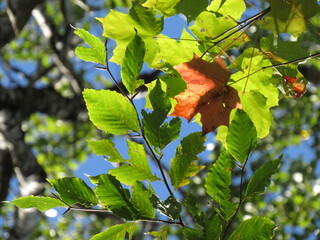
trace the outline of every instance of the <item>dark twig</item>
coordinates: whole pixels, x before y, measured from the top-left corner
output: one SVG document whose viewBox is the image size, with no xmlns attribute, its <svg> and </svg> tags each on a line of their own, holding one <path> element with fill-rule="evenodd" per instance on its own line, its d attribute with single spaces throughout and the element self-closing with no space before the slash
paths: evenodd
<svg viewBox="0 0 320 240">
<path fill-rule="evenodd" d="M 111 78 L 119 89 L 123 96 L 127 98 L 134 108 L 137 115 L 139 126 L 141 130 L 141 134 L 137 133 L 138 134 L 142 137 L 146 144 L 146 145 L 152 156 L 156 161 L 158 166 L 164 183 L 170 195 L 174 195 L 169 185 L 169 183 L 167 179 L 161 164 L 160 162 L 161 156 L 159 159 L 157 156 L 145 135 L 141 121 L 136 107 L 132 97 L 131 99 L 119 85 L 109 68 L 108 61 L 108 60 L 107 39 L 105 43 L 106 51 L 106 66 L 107 67 L 103 68 L 98 67 L 98 69 L 105 70 L 108 72 Z M 180 216 L 179 217 L 179 222 L 175 223 L 176 224 L 180 224 L 178 225 L 184 226 L 184 224 Z"/>
<path fill-rule="evenodd" d="M 216 46 L 236 33 L 249 26 L 256 22 L 257 20 L 261 18 L 271 10 L 271 8 L 269 7 L 263 11 L 249 18 L 244 20 L 245 21 L 240 22 L 235 26 L 229 29 L 215 37 L 212 40 L 218 39 L 226 34 L 229 34 L 216 42 L 205 51 L 201 56 L 201 58 L 210 50 L 214 47 Z M 234 31 L 232 30 L 237 29 Z"/>
<path fill-rule="evenodd" d="M 320 57 L 320 53 L 317 53 L 304 57 L 294 60 L 283 63 L 277 64 L 272 65 L 263 67 L 262 68 L 251 73 L 246 76 L 241 78 L 234 81 L 227 85 L 231 85 L 235 83 L 240 81 L 241 80 L 246 78 L 266 69 L 273 68 L 275 68 L 285 66 L 290 64 L 299 62 L 304 61 L 305 61 L 311 58 Z"/>
</svg>

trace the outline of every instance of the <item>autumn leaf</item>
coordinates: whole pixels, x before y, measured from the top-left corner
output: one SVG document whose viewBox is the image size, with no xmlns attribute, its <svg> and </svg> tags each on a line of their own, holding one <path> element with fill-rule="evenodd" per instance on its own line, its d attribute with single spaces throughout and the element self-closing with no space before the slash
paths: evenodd
<svg viewBox="0 0 320 240">
<path fill-rule="evenodd" d="M 181 75 L 183 79 L 187 84 L 187 89 L 174 97 L 178 102 L 171 116 L 185 117 L 189 122 L 197 113 L 201 113 L 201 121 L 203 126 L 202 133 L 204 135 L 214 130 L 221 125 L 229 126 L 229 116 L 232 109 L 237 108 L 241 108 L 240 100 L 237 91 L 230 86 L 226 85 L 229 78 L 230 74 L 220 57 L 214 62 L 210 63 L 202 59 L 195 55 L 193 59 L 189 62 L 184 63 L 177 66 L 175 68 Z"/>
</svg>

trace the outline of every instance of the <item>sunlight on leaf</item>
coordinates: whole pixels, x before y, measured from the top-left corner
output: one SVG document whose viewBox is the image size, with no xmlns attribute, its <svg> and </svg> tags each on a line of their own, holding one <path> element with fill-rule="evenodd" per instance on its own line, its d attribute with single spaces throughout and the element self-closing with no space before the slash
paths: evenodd
<svg viewBox="0 0 320 240">
<path fill-rule="evenodd" d="M 240 100 L 237 91 L 233 88 L 226 85 L 230 75 L 230 73 L 226 68 L 220 57 L 215 62 L 209 63 L 195 56 L 192 61 L 180 65 L 175 67 L 181 75 L 184 80 L 187 84 L 187 90 L 174 97 L 178 102 L 171 116 L 185 117 L 189 122 L 197 113 L 201 113 L 201 120 L 203 127 L 202 131 L 204 135 L 214 130 L 221 125 L 229 125 L 229 116 L 232 109 L 237 108 L 241 108 Z"/>
<path fill-rule="evenodd" d="M 84 98 L 86 103 L 89 114 L 90 119 L 96 127 L 106 132 L 107 133 L 120 135 L 122 134 L 126 134 L 131 131 L 138 132 L 140 131 L 139 123 L 136 112 L 134 108 L 126 98 L 119 93 L 114 91 L 106 90 L 99 90 L 85 89 L 83 93 Z"/>
<path fill-rule="evenodd" d="M 258 217 L 253 217 L 241 223 L 230 236 L 229 240 L 270 240 L 272 239 L 274 234 L 274 230 L 276 227 L 274 223 L 269 219 L 265 217 L 264 217 L 256 216 Z"/>
<path fill-rule="evenodd" d="M 134 222 L 130 222 L 132 223 L 126 223 L 113 226 L 110 227 L 105 231 L 95 235 L 90 239 L 92 240 L 124 240 L 127 233 L 127 231 L 129 235 L 132 236 L 133 232 Z M 132 237 L 128 238 L 131 239 L 131 238 Z"/>
<path fill-rule="evenodd" d="M 11 203 L 18 207 L 26 209 L 27 208 L 32 208 L 34 207 L 41 211 L 45 211 L 52 208 L 59 207 L 68 207 L 68 206 L 58 199 L 50 197 L 26 196 L 28 197 L 21 197 L 14 200 Z"/>
<path fill-rule="evenodd" d="M 54 179 L 47 179 L 50 184 L 54 186 L 55 189 L 59 194 L 62 200 L 66 203 L 70 205 L 72 205 L 78 203 L 87 206 L 93 205 L 97 205 L 97 200 L 96 196 L 92 190 L 82 179 L 75 177 L 64 177 L 66 178 Z"/>
<path fill-rule="evenodd" d="M 106 65 L 106 57 L 105 44 L 98 38 L 91 34 L 85 30 L 84 29 L 76 28 L 74 32 L 77 35 L 85 41 L 90 47 L 90 48 L 82 46 L 78 46 L 75 50 L 76 55 L 81 59 L 85 61 L 93 62 L 98 63 L 102 65 Z"/>
</svg>

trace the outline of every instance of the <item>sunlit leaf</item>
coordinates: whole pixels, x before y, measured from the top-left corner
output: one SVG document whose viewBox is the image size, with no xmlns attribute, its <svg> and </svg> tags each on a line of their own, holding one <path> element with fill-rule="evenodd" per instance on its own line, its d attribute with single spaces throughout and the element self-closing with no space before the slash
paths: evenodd
<svg viewBox="0 0 320 240">
<path fill-rule="evenodd" d="M 90 119 L 96 127 L 108 133 L 113 134 L 126 134 L 131 131 L 138 132 L 140 128 L 138 119 L 134 108 L 126 98 L 119 93 L 114 91 L 106 90 L 99 90 L 85 89 L 83 93 L 84 98 L 86 103 L 89 114 Z"/>
<path fill-rule="evenodd" d="M 165 226 L 161 228 L 158 232 L 156 231 L 148 232 L 147 234 L 157 238 L 159 240 L 167 240 L 168 238 L 167 239 L 168 234 L 169 226 Z"/>
<path fill-rule="evenodd" d="M 118 11 L 112 10 L 103 18 L 97 18 L 102 24 L 104 29 L 103 36 L 116 40 L 117 44 L 114 54 L 111 60 L 116 63 L 121 64 L 125 51 L 126 47 L 136 34 L 135 30 L 136 30 L 145 43 L 146 49 L 145 61 L 148 63 L 152 62 L 158 50 L 158 47 L 154 38 L 154 36 L 159 35 L 161 31 L 163 26 L 163 18 L 155 18 L 155 12 L 146 8 L 145 8 L 135 1 L 133 5 L 128 14 L 122 13 Z"/>
<path fill-rule="evenodd" d="M 123 162 L 125 161 L 120 154 L 116 148 L 112 140 L 110 139 L 102 139 L 104 140 L 92 141 L 88 141 L 88 144 L 89 146 L 95 154 L 109 157 L 108 160 L 108 161 L 113 162 Z"/>
<path fill-rule="evenodd" d="M 272 82 L 272 78 L 274 70 L 270 68 L 259 71 L 264 67 L 271 66 L 272 64 L 270 60 L 265 56 L 260 53 L 257 49 L 248 48 L 236 59 L 236 63 L 241 70 L 232 75 L 230 78 L 236 82 L 232 86 L 237 89 L 239 93 L 244 93 L 249 92 L 253 90 L 257 91 L 267 98 L 267 106 L 269 107 L 278 106 L 278 99 L 279 91 L 276 86 Z"/>
<path fill-rule="evenodd" d="M 157 45 L 159 49 L 151 65 L 149 66 L 157 68 L 164 67 L 169 65 L 174 66 L 181 64 L 184 62 L 188 62 L 192 59 L 194 54 L 202 55 L 201 54 L 198 48 L 199 44 L 194 37 L 190 33 L 183 29 L 180 37 L 182 40 L 173 39 L 161 34 L 157 38 Z"/>
<path fill-rule="evenodd" d="M 257 216 L 259 217 L 253 217 L 241 223 L 234 231 L 229 238 L 229 240 L 270 240 L 272 239 L 274 234 L 275 224 L 269 219 L 265 217 L 263 217 Z"/>
<path fill-rule="evenodd" d="M 129 185 L 133 185 L 136 181 L 140 181 L 147 180 L 151 181 L 160 180 L 156 176 L 152 174 L 147 158 L 145 150 L 143 145 L 138 143 L 134 142 L 128 140 L 127 142 L 128 146 L 129 160 L 125 161 L 129 163 L 123 163 L 120 167 L 113 169 L 109 170 L 109 173 L 114 176 L 122 183 Z"/>
<path fill-rule="evenodd" d="M 123 60 L 121 64 L 122 69 L 121 73 L 122 81 L 126 88 L 129 92 L 131 94 L 133 94 L 136 89 L 144 83 L 144 81 L 140 79 L 137 79 L 139 75 L 142 68 L 143 61 L 145 53 L 145 45 L 143 41 L 140 37 L 139 38 L 138 32 L 131 41 L 126 48 L 125 53 Z"/>
<path fill-rule="evenodd" d="M 198 37 L 201 39 L 211 39 L 216 37 L 233 27 L 236 26 L 235 20 L 239 20 L 241 16 L 245 9 L 245 5 L 244 1 L 240 0 L 219 0 L 217 1 L 212 1 L 210 5 L 207 7 L 207 11 L 201 12 L 197 18 L 194 25 L 190 27 L 191 31 Z M 231 8 L 234 10 L 230 11 L 230 9 Z"/>
<path fill-rule="evenodd" d="M 130 193 L 128 189 L 124 189 L 119 181 L 112 176 L 107 174 L 95 176 L 90 177 L 91 182 L 97 186 L 94 191 L 103 207 L 107 207 L 117 215 L 124 218 L 130 220 L 134 219 L 138 215 L 132 204 L 130 202 Z"/>
<path fill-rule="evenodd" d="M 132 185 L 137 181 L 142 181 L 146 180 L 153 181 L 160 180 L 148 170 L 145 169 L 140 166 L 127 164 L 123 164 L 119 167 L 114 169 L 109 170 L 109 173 L 115 177 L 121 182 L 127 185 Z"/>
<path fill-rule="evenodd" d="M 105 44 L 97 37 L 96 37 L 85 30 L 84 29 L 76 28 L 74 32 L 77 35 L 85 41 L 85 43 L 89 45 L 89 49 L 88 47 L 80 46 L 78 46 L 75 50 L 76 55 L 81 59 L 85 61 L 93 62 L 98 63 L 102 65 L 106 65 L 106 57 Z"/>
<path fill-rule="evenodd" d="M 247 92 L 239 94 L 241 103 L 245 112 L 247 113 L 253 123 L 255 127 L 257 132 L 257 136 L 260 138 L 264 137 L 269 133 L 272 122 L 272 115 L 270 111 L 269 107 L 267 104 L 267 98 L 264 97 L 260 92 L 255 90 L 251 90 L 250 92 Z"/>
<path fill-rule="evenodd" d="M 176 14 L 175 5 L 181 0 L 147 0 L 144 4 L 143 2 L 143 6 L 156 10 L 162 13 L 166 17 L 175 15 Z"/>
<path fill-rule="evenodd" d="M 226 85 L 229 78 L 230 74 L 223 62 L 221 58 L 216 59 L 214 62 L 210 63 L 196 56 L 189 62 L 187 62 L 175 67 L 187 84 L 187 88 L 185 91 L 174 97 L 178 103 L 176 104 L 175 109 L 171 116 L 185 117 L 189 122 L 197 113 L 201 113 L 202 132 L 204 135 L 214 130 L 221 125 L 229 125 L 229 116 L 232 109 L 241 107 L 239 100 L 238 92 L 232 87 Z"/>
<path fill-rule="evenodd" d="M 141 219 L 150 219 L 154 218 L 155 214 L 155 211 L 153 206 L 150 200 L 151 195 L 149 191 L 145 188 L 143 184 L 137 181 L 136 181 L 134 185 L 132 187 L 132 196 L 131 201 L 135 208 L 139 213 Z"/>
<path fill-rule="evenodd" d="M 132 223 L 126 223 L 113 226 L 110 227 L 105 231 L 97 234 L 92 237 L 91 240 L 124 240 L 127 232 L 129 233 L 129 236 L 132 236 L 134 222 L 130 222 Z M 132 238 L 130 237 L 129 239 L 129 240 Z"/>
<path fill-rule="evenodd" d="M 205 186 L 209 195 L 221 206 L 218 210 L 218 213 L 226 219 L 229 219 L 232 215 L 234 213 L 235 207 L 229 200 L 231 196 L 229 188 L 231 184 L 231 173 L 235 167 L 235 161 L 232 157 L 227 150 L 223 149 L 220 154 L 217 160 L 212 166 L 207 176 Z"/>
<path fill-rule="evenodd" d="M 255 127 L 247 114 L 243 110 L 237 109 L 235 113 L 234 117 L 229 127 L 228 132 L 226 139 L 226 147 L 227 149 L 235 159 L 241 163 L 244 163 L 247 159 L 252 150 L 256 146 L 257 140 L 257 133 Z"/>
<path fill-rule="evenodd" d="M 60 197 L 63 201 L 69 205 L 72 205 L 78 203 L 86 206 L 95 205 L 97 204 L 97 200 L 96 196 L 92 190 L 82 179 L 75 177 L 64 177 L 66 178 L 54 179 L 48 179 L 48 182 L 54 186 L 55 190 L 59 193 Z"/>
<path fill-rule="evenodd" d="M 52 208 L 59 207 L 68 207 L 68 206 L 58 199 L 50 197 L 26 196 L 28 197 L 21 197 L 14 200 L 11 203 L 18 207 L 23 208 L 32 208 L 34 207 L 41 211 L 45 211 Z"/>
<path fill-rule="evenodd" d="M 233 19 L 238 20 L 240 19 L 242 15 L 246 8 L 245 3 L 243 0 L 216 0 L 211 2 L 207 9 L 209 11 L 216 12 L 225 16 L 231 16 Z M 230 9 L 231 8 L 234 10 L 230 11 Z"/>
</svg>

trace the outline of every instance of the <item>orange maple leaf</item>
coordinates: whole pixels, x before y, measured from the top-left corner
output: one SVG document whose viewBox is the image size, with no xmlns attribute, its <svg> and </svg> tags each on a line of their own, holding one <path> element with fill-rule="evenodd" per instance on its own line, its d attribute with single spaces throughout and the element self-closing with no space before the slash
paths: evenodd
<svg viewBox="0 0 320 240">
<path fill-rule="evenodd" d="M 183 79 L 187 84 L 187 89 L 174 97 L 178 102 L 171 116 L 185 117 L 189 122 L 197 113 L 201 113 L 202 131 L 203 135 L 215 130 L 215 129 L 221 125 L 229 126 L 229 116 L 232 109 L 237 108 L 241 108 L 240 100 L 237 91 L 230 86 L 226 85 L 229 78 L 230 74 L 220 57 L 214 62 L 210 63 L 202 59 L 195 55 L 193 59 L 189 62 L 184 63 L 177 66 L 175 68 L 181 75 Z"/>
</svg>

